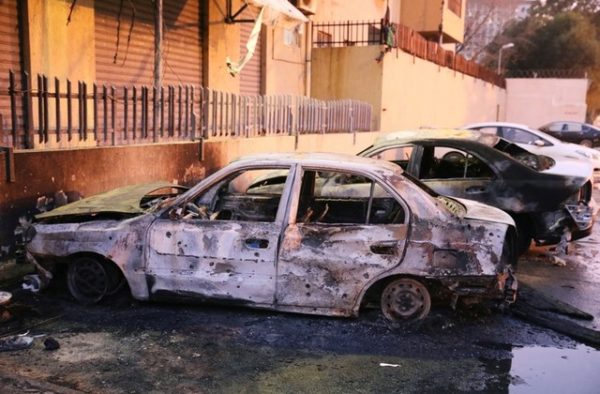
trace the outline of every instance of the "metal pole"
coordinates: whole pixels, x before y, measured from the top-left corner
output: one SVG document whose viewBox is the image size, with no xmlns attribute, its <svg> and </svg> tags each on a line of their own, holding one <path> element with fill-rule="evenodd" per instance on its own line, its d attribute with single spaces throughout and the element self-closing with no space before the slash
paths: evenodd
<svg viewBox="0 0 600 394">
<path fill-rule="evenodd" d="M 502 52 L 504 48 L 502 46 L 499 51 L 498 59 L 497 74 L 500 75 L 501 73 L 501 68 L 502 56 Z"/>
<path fill-rule="evenodd" d="M 154 86 L 158 91 L 162 85 L 163 66 L 162 55 L 163 33 L 163 0 L 155 0 L 155 42 L 154 65 Z"/>
</svg>

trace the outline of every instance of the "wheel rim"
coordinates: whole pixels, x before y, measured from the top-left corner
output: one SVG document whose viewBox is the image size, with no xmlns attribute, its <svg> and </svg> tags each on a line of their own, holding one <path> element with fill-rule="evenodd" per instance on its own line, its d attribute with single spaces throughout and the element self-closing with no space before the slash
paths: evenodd
<svg viewBox="0 0 600 394">
<path fill-rule="evenodd" d="M 591 141 L 587 140 L 583 140 L 582 142 L 581 140 L 581 145 L 587 147 L 591 148 L 592 146 L 592 145 Z"/>
<path fill-rule="evenodd" d="M 108 292 L 110 284 L 110 280 L 104 267 L 101 262 L 91 258 L 83 258 L 74 262 L 69 266 L 68 277 L 68 285 L 72 295 L 79 301 L 85 303 L 94 303 L 100 301 Z"/>
<path fill-rule="evenodd" d="M 385 289 L 382 295 L 381 305 L 384 316 L 390 320 L 416 320 L 421 319 L 429 313 L 431 302 L 429 293 L 425 286 L 419 282 L 415 280 L 407 278 L 403 278 L 390 283 Z"/>
</svg>

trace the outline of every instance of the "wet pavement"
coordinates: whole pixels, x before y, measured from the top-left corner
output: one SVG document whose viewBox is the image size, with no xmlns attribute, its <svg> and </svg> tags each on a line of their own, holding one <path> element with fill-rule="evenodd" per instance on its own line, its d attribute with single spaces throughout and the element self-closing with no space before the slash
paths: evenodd
<svg viewBox="0 0 600 394">
<path fill-rule="evenodd" d="M 453 310 L 438 305 L 426 320 L 417 324 L 396 326 L 383 319 L 377 310 L 368 310 L 357 319 L 329 318 L 257 311 L 248 309 L 203 305 L 184 305 L 136 302 L 124 295 L 97 307 L 84 307 L 75 303 L 60 289 L 52 289 L 41 295 L 15 290 L 13 304 L 22 306 L 18 320 L 0 325 L 0 335 L 13 330 L 36 337 L 31 349 L 0 353 L 0 392 L 97 392 L 120 393 L 173 392 L 298 393 L 399 392 L 558 392 L 597 393 L 600 386 L 600 351 L 546 328 L 527 323 L 511 314 L 479 308 Z M 547 256 L 539 257 L 545 249 L 534 247 L 519 263 L 518 278 L 547 295 L 564 300 L 595 316 L 594 320 L 577 322 L 591 328 L 600 328 L 600 229 L 598 225 L 593 235 L 573 245 L 566 266 L 555 265 Z M 61 345 L 58 350 L 46 351 L 43 344 L 46 335 L 52 336 Z"/>
</svg>

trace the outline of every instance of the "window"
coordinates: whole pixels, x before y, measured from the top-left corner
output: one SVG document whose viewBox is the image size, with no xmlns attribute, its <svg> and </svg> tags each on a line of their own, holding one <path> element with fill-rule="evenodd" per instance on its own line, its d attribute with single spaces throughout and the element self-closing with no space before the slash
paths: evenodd
<svg viewBox="0 0 600 394">
<path fill-rule="evenodd" d="M 449 0 L 448 3 L 448 9 L 460 17 L 461 16 L 462 6 L 462 0 Z"/>
<path fill-rule="evenodd" d="M 407 169 L 413 150 L 413 146 L 402 146 L 400 147 L 394 147 L 384 150 L 378 152 L 371 156 L 373 158 L 380 159 L 392 162 L 400 166 L 405 170 Z"/>
<path fill-rule="evenodd" d="M 508 127 L 502 127 L 502 137 L 510 141 L 517 143 L 530 144 L 530 145 L 534 144 L 541 139 L 541 138 L 534 134 L 524 130 L 516 128 Z"/>
<path fill-rule="evenodd" d="M 289 169 L 274 169 L 255 169 L 240 171 L 221 181 L 187 203 L 182 216 L 188 219 L 223 220 L 230 220 L 260 222 L 275 222 L 283 190 L 289 173 Z"/>
<path fill-rule="evenodd" d="M 423 179 L 445 179 L 468 178 L 492 178 L 494 174 L 490 167 L 477 157 L 469 153 L 457 149 L 446 147 L 429 147 L 425 148 L 422 160 L 420 178 Z"/>
<path fill-rule="evenodd" d="M 391 196 L 386 190 L 377 183 L 361 175 L 343 172 L 327 172 L 307 170 L 304 174 L 296 219 L 298 223 L 347 224 L 389 224 L 404 223 L 405 216 L 404 211 L 396 199 Z"/>
<path fill-rule="evenodd" d="M 332 41 L 332 35 L 326 32 L 319 30 L 317 32 L 317 36 L 316 45 L 319 47 L 326 47 L 331 45 Z"/>
<path fill-rule="evenodd" d="M 298 47 L 300 46 L 299 41 L 299 36 L 298 32 L 294 29 L 284 28 L 283 33 L 283 37 L 284 45 L 291 47 Z"/>
</svg>

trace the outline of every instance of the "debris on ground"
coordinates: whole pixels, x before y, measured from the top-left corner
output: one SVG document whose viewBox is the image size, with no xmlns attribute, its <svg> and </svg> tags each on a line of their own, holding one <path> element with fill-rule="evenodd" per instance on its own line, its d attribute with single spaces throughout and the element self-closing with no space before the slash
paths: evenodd
<svg viewBox="0 0 600 394">
<path fill-rule="evenodd" d="M 24 275 L 23 280 L 22 287 L 24 290 L 28 290 L 35 293 L 39 292 L 42 287 L 42 281 L 39 275 L 35 274 Z"/>
<path fill-rule="evenodd" d="M 600 347 L 600 332 L 581 325 L 569 318 L 584 320 L 593 320 L 594 316 L 569 304 L 545 295 L 531 287 L 521 283 L 519 291 L 519 296 L 516 303 L 512 305 L 511 311 L 516 317 L 533 324 L 550 329 L 592 346 Z"/>
<path fill-rule="evenodd" d="M 44 346 L 45 350 L 49 351 L 53 351 L 58 349 L 61 347 L 60 346 L 59 342 L 55 339 L 51 337 L 49 337 L 44 340 Z"/>
<path fill-rule="evenodd" d="M 34 339 L 33 337 L 25 335 L 17 335 L 11 336 L 6 338 L 0 339 L 0 352 L 22 350 L 30 348 L 32 346 Z"/>
</svg>

